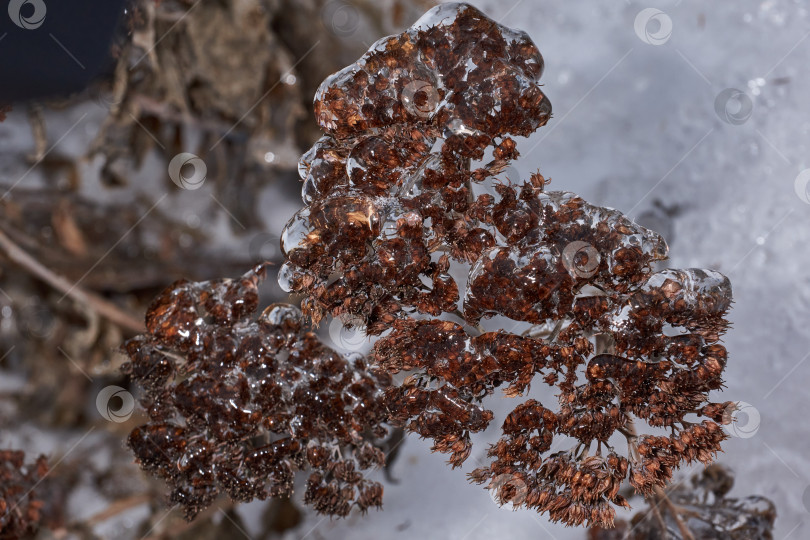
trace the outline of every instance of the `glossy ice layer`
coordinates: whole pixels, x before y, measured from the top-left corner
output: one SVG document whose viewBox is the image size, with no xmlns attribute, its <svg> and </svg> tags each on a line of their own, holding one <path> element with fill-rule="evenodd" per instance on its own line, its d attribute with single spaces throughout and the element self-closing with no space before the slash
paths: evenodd
<svg viewBox="0 0 810 540">
<path fill-rule="evenodd" d="M 372 441 L 384 435 L 382 391 L 391 384 L 388 375 L 366 366 L 364 359 L 345 357 L 323 345 L 304 325 L 300 308 L 287 304 L 270 305 L 256 318 L 259 282 L 266 270 L 260 266 L 238 279 L 196 283 L 181 281 L 166 289 L 151 306 L 146 317 L 148 332 L 124 345 L 130 361 L 123 368 L 143 390 L 141 401 L 148 411 L 150 421 L 132 431 L 127 441 L 141 467 L 165 479 L 170 488 L 170 501 L 183 507 L 189 519 L 214 501 L 222 491 L 238 502 L 291 495 L 297 470 L 310 470 L 303 500 L 321 514 L 346 516 L 355 505 L 363 510 L 381 504 L 382 486 L 364 477 L 363 470 L 383 465 L 385 457 Z"/>
<path fill-rule="evenodd" d="M 305 207 L 290 220 L 281 238 L 286 261 L 279 274 L 281 287 L 304 295 L 303 314 L 316 322 L 328 316 L 359 322 L 370 336 L 378 336 L 371 359 L 389 373 L 408 372 L 402 383 L 385 390 L 388 421 L 433 440 L 435 450 L 447 453 L 453 466 L 460 466 L 472 452 L 471 434 L 486 429 L 494 417 L 483 401 L 500 387 L 510 397 L 523 396 L 538 379 L 557 388 L 559 407 L 547 407 L 532 399 L 516 406 L 503 423 L 501 438 L 488 450 L 489 463 L 471 473 L 471 480 L 489 485 L 497 501 L 534 508 L 568 524 L 611 525 L 616 507 L 628 505 L 618 491 L 626 477 L 643 494 L 665 485 L 678 465 L 696 460 L 709 463 L 726 435 L 719 426 L 728 404 L 709 402 L 709 392 L 721 388 L 727 353 L 719 342 L 731 296 L 727 278 L 709 270 L 652 270 L 669 252 L 662 236 L 629 220 L 618 211 L 589 204 L 571 192 L 545 190 L 546 180 L 539 172 L 522 181 L 504 174 L 510 162 L 519 156 L 512 135 L 527 135 L 547 122 L 552 108 L 539 86 L 543 63 L 538 51 L 525 34 L 504 28 L 466 4 L 441 4 L 402 34 L 380 39 L 357 62 L 324 80 L 315 98 L 315 115 L 326 133 L 300 161 Z M 633 417 L 669 430 L 670 437 L 640 436 L 645 443 L 627 457 L 607 444 L 616 433 L 628 433 Z M 576 438 L 576 449 L 547 455 L 556 436 Z M 498 331 L 486 331 L 484 318 L 517 321 Z M 456 284 L 451 266 L 470 265 L 465 284 Z M 505 474 L 524 486 L 521 496 L 501 480 Z M 700 423 L 685 420 L 686 414 L 703 417 Z M 492 189 L 473 189 L 485 180 Z M 518 321 L 526 331 L 516 335 Z"/>
<path fill-rule="evenodd" d="M 441 132 L 445 126 L 458 123 L 494 136 L 508 134 L 527 135 L 548 120 L 552 109 L 540 88 L 539 81 L 543 71 L 543 59 L 536 47 L 525 33 L 511 30 L 493 21 L 470 5 L 449 3 L 434 8 L 403 34 L 380 39 L 357 62 L 330 76 L 320 85 L 315 98 L 316 117 L 322 128 L 340 138 L 362 134 L 399 124 L 423 124 Z"/>
</svg>

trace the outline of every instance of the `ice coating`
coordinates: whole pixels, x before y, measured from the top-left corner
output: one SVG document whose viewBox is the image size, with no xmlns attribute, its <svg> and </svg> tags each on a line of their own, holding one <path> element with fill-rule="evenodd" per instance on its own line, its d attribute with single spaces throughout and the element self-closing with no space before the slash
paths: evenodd
<svg viewBox="0 0 810 540">
<path fill-rule="evenodd" d="M 694 540 L 713 540 L 719 538 L 726 540 L 770 539 L 775 537 L 774 529 L 777 513 L 774 503 L 764 497 L 751 496 L 740 499 L 727 497 L 734 485 L 734 477 L 731 471 L 721 465 L 713 464 L 694 473 L 689 482 L 680 482 L 670 491 L 669 496 L 674 503 L 684 510 L 681 514 Z M 661 522 L 646 508 L 641 510 L 632 520 L 632 524 L 622 523 L 618 534 L 622 534 L 631 528 L 639 538 L 653 538 L 659 536 L 662 529 Z M 683 540 L 685 536 L 680 534 L 680 530 L 671 513 L 665 511 L 661 517 L 666 528 L 670 532 L 669 536 L 675 540 Z M 608 540 L 609 536 L 596 535 L 595 540 Z"/>
<path fill-rule="evenodd" d="M 304 184 L 302 190 L 302 198 L 305 204 L 309 204 L 317 198 L 321 198 L 329 193 L 334 189 L 346 185 L 346 161 L 349 150 L 329 135 L 323 135 L 299 161 L 299 174 Z"/>
<path fill-rule="evenodd" d="M 287 304 L 271 304 L 257 318 L 258 285 L 266 269 L 261 265 L 238 279 L 196 283 L 180 281 L 166 289 L 151 306 L 146 317 L 148 332 L 124 344 L 130 361 L 122 368 L 145 391 L 140 401 L 149 413 L 149 421 L 131 432 L 127 441 L 142 468 L 164 479 L 170 488 L 169 500 L 182 506 L 189 520 L 224 492 L 237 502 L 291 495 L 296 471 L 310 469 L 304 500 L 320 513 L 345 517 L 355 505 L 362 510 L 381 505 L 382 485 L 366 478 L 363 471 L 384 464 L 383 454 L 373 441 L 385 434 L 383 392 L 391 383 L 388 375 L 366 365 L 365 359 L 345 357 L 323 345 L 306 327 L 299 307 Z"/>
<path fill-rule="evenodd" d="M 557 387 L 558 407 L 529 400 L 517 405 L 502 424 L 503 436 L 487 451 L 488 463 L 472 472 L 471 479 L 492 489 L 497 501 L 532 508 L 568 524 L 612 525 L 615 508 L 628 505 L 618 491 L 624 478 L 644 494 L 667 484 L 677 466 L 697 460 L 708 464 L 726 436 L 720 427 L 729 404 L 709 402 L 709 392 L 720 389 L 727 355 L 720 341 L 731 296 L 729 281 L 717 272 L 696 269 L 654 271 L 653 264 L 667 259 L 668 247 L 662 236 L 629 220 L 617 210 L 596 206 L 567 191 L 545 191 L 547 181 L 539 172 L 522 181 L 505 177 L 504 170 L 519 155 L 511 135 L 526 135 L 547 122 L 551 106 L 539 87 L 543 58 L 525 34 L 506 29 L 466 4 L 443 4 L 431 10 L 405 33 L 379 40 L 360 60 L 328 78 L 317 91 L 314 113 L 326 133 L 300 161 L 305 207 L 289 221 L 281 238 L 286 261 L 279 273 L 281 288 L 303 295 L 302 313 L 316 323 L 329 316 L 358 322 L 376 341 L 370 359 L 389 374 L 404 373 L 403 381 L 384 390 L 389 422 L 433 440 L 434 450 L 447 453 L 453 467 L 462 465 L 472 450 L 471 434 L 485 429 L 494 419 L 484 400 L 498 389 L 517 399 L 538 381 Z M 607 444 L 616 433 L 628 434 L 634 418 L 669 429 L 671 437 L 638 436 L 646 445 L 625 456 Z M 529 327 L 518 335 L 512 326 L 489 332 L 484 319 L 501 316 Z M 548 455 L 556 436 L 575 438 L 577 448 Z M 499 480 L 504 474 L 523 483 L 522 495 Z M 469 265 L 466 283 L 455 283 L 452 270 Z M 494 189 L 479 195 L 474 185 L 494 178 Z"/>
<path fill-rule="evenodd" d="M 668 269 L 652 275 L 641 289 L 643 293 L 649 294 L 656 290 L 661 290 L 672 311 L 687 317 L 700 312 L 704 312 L 708 314 L 723 313 L 730 307 L 732 296 L 731 284 L 728 278 L 719 272 L 705 269 L 688 269 L 680 270 Z"/>
<path fill-rule="evenodd" d="M 464 312 L 470 320 L 478 320 L 482 317 L 500 314 L 515 320 L 536 323 L 561 317 L 570 309 L 574 298 L 573 292 L 574 282 L 563 264 L 561 256 L 546 245 L 537 245 L 530 251 L 514 247 L 494 248 L 483 255 L 470 271 L 464 304 Z"/>
<path fill-rule="evenodd" d="M 499 202 L 493 205 L 492 215 L 499 232 L 510 242 L 510 246 L 493 248 L 476 262 L 469 274 L 464 306 L 465 313 L 470 320 L 477 320 L 484 316 L 503 315 L 515 320 L 538 323 L 557 318 L 572 310 L 575 294 L 586 284 L 592 284 L 609 291 L 623 291 L 654 262 L 666 258 L 668 247 L 660 235 L 628 220 L 618 211 L 589 204 L 575 194 L 567 192 L 535 192 L 526 186 L 519 192 L 502 185 L 496 188 L 500 196 Z"/>
<path fill-rule="evenodd" d="M 539 81 L 543 71 L 543 58 L 526 33 L 511 30 L 493 21 L 471 6 L 460 3 L 447 3 L 432 9 L 404 33 L 380 39 L 357 62 L 330 76 L 320 85 L 315 98 L 315 113 L 320 126 L 340 139 L 397 124 L 425 124 L 440 133 L 453 121 L 494 136 L 509 134 L 527 135 L 546 122 L 551 114 L 550 104 L 541 89 Z"/>
<path fill-rule="evenodd" d="M 333 260 L 339 258 L 349 263 L 361 259 L 365 254 L 365 243 L 373 237 L 379 234 L 379 213 L 374 201 L 364 197 L 336 197 L 303 209 L 294 216 L 284 229 L 281 238 L 281 249 L 286 258 L 293 263 L 304 268 L 311 266 L 316 260 Z"/>
<path fill-rule="evenodd" d="M 473 262 L 496 243 L 491 226 L 473 224 L 481 210 L 472 199 L 470 185 L 503 170 L 517 155 L 514 142 L 506 134 L 527 134 L 547 122 L 551 106 L 539 87 L 543 58 L 525 34 L 502 27 L 467 4 L 445 4 L 430 11 L 407 32 L 378 41 L 359 61 L 325 80 L 315 97 L 315 111 L 320 123 L 328 132 L 298 162 L 305 208 L 290 220 L 282 234 L 282 249 L 288 262 L 278 277 L 284 290 L 312 293 L 302 307 L 317 322 L 327 313 L 337 316 L 347 312 L 364 320 L 372 333 L 378 333 L 390 318 L 416 311 L 433 315 L 457 309 L 458 287 L 446 271 L 451 259 Z M 495 159 L 483 167 L 470 172 L 469 159 L 481 159 L 489 146 Z M 362 216 L 380 220 L 379 232 L 373 223 L 363 228 Z M 357 290 L 356 301 L 345 303 L 346 290 Z M 337 266 L 346 270 L 338 280 L 331 279 Z M 365 205 L 375 208 L 374 216 L 358 208 Z M 430 256 L 441 249 L 448 257 Z"/>
</svg>

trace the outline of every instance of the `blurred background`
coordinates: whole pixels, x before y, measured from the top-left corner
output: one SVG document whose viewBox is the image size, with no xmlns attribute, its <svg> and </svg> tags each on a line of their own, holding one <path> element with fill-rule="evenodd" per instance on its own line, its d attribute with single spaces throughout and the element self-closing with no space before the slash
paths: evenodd
<svg viewBox="0 0 810 540">
<path fill-rule="evenodd" d="M 78 92 L 0 107 L 0 231 L 0 446 L 50 456 L 50 499 L 63 510 L 61 527 L 39 536 L 87 538 L 523 538 L 584 539 L 587 532 L 550 524 L 544 515 L 497 507 L 485 490 L 468 484 L 465 476 L 498 435 L 498 421 L 475 439 L 474 453 L 462 472 L 451 470 L 426 442 L 410 436 L 400 447 L 385 484 L 385 510 L 338 520 L 319 517 L 295 501 L 256 502 L 232 508 L 225 500 L 190 524 L 161 504 L 162 485 L 141 475 L 123 444 L 127 433 L 142 421 L 142 412 L 114 416 L 96 402 L 103 388 L 129 386 L 119 374 L 121 341 L 136 332 L 148 301 L 172 280 L 236 276 L 260 260 L 280 261 L 279 232 L 301 203 L 296 160 L 320 136 L 310 103 L 322 78 L 353 61 L 380 37 L 402 31 L 434 4 L 428 0 L 131 0 L 122 14 L 106 61 L 98 63 L 93 83 Z M 495 0 L 470 2 L 501 23 L 528 32 L 546 59 L 545 90 L 555 109 L 551 122 L 518 145 L 522 155 L 508 174 L 524 178 L 537 170 L 553 180 L 549 189 L 574 191 L 592 203 L 613 207 L 662 234 L 670 245 L 671 267 L 712 267 L 730 276 L 734 290 L 733 325 L 724 340 L 730 354 L 722 399 L 742 402 L 737 427 L 718 459 L 737 473 L 733 496 L 762 495 L 775 502 L 778 514 L 774 539 L 810 538 L 810 426 L 803 414 L 810 412 L 810 134 L 810 4 L 801 0 L 713 2 Z M 53 29 L 51 53 L 65 69 L 89 70 L 92 66 Z M 41 21 L 34 6 L 19 15 L 0 48 L 10 47 L 14 29 L 49 32 L 47 13 Z M 341 350 L 367 346 L 363 339 L 326 326 L 323 330 Z M 287 299 L 272 278 L 265 286 L 267 302 Z M 491 407 L 502 417 L 514 404 L 503 397 Z"/>
</svg>

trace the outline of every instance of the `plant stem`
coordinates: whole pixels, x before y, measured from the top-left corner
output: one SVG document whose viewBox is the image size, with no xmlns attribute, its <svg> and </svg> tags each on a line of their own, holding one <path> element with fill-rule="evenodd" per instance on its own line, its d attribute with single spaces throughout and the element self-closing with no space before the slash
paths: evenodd
<svg viewBox="0 0 810 540">
<path fill-rule="evenodd" d="M 651 503 L 652 508 L 656 514 L 662 527 L 662 531 L 666 536 L 666 526 L 662 519 L 658 508 L 661 503 L 665 505 L 679 529 L 683 540 L 696 540 L 688 526 L 681 516 L 681 509 L 671 501 L 665 490 L 659 486 L 655 486 L 653 490 L 654 492 L 654 504 Z M 626 425 L 621 431 L 627 439 L 630 450 L 632 455 L 638 456 L 637 443 L 637 432 L 632 418 L 626 414 Z"/>
<path fill-rule="evenodd" d="M 85 305 L 102 316 L 121 327 L 137 333 L 145 331 L 144 324 L 111 302 L 101 297 L 86 291 L 62 276 L 58 275 L 46 267 L 12 241 L 4 232 L 0 229 L 0 250 L 6 255 L 8 259 L 57 290 L 81 304 Z"/>
</svg>

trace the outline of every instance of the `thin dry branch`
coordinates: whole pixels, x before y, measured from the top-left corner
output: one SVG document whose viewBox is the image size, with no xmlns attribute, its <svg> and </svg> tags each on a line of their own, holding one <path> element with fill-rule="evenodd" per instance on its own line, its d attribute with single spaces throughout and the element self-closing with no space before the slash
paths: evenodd
<svg viewBox="0 0 810 540">
<path fill-rule="evenodd" d="M 108 520 L 128 510 L 149 502 L 154 498 L 151 494 L 138 494 L 112 502 L 107 508 L 85 520 L 82 524 L 90 527 Z"/>
<path fill-rule="evenodd" d="M 0 249 L 8 259 L 57 290 L 76 301 L 87 306 L 95 312 L 121 327 L 136 333 L 144 332 L 145 328 L 143 322 L 125 312 L 116 305 L 97 295 L 84 290 L 64 277 L 57 274 L 43 265 L 9 238 L 4 232 L 0 229 Z"/>
</svg>

